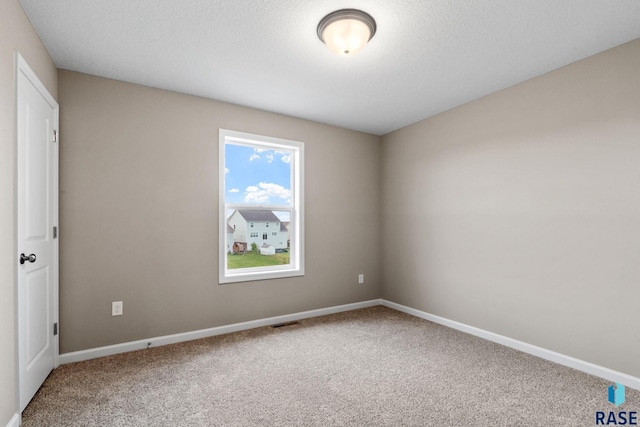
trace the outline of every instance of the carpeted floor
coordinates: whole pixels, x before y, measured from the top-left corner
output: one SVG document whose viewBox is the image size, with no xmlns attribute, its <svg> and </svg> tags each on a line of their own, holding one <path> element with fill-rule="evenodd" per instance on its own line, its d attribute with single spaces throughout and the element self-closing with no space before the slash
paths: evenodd
<svg viewBox="0 0 640 427">
<path fill-rule="evenodd" d="M 607 402 L 607 381 L 384 307 L 374 307 L 305 320 L 298 324 L 279 328 L 268 327 L 65 365 L 53 371 L 23 414 L 23 426 L 418 426 L 595 426 L 595 411 L 640 411 L 640 392 L 626 388 L 626 403 L 617 408 Z"/>
</svg>

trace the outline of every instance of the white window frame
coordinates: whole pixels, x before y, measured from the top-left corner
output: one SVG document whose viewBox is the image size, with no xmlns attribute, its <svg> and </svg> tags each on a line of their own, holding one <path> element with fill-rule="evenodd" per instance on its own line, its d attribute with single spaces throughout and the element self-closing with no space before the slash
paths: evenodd
<svg viewBox="0 0 640 427">
<path fill-rule="evenodd" d="M 300 276 L 304 275 L 304 163 L 304 143 L 300 142 L 224 129 L 219 129 L 219 280 L 219 284 Z M 225 172 L 225 147 L 227 143 L 289 152 L 291 156 L 291 190 L 292 206 L 226 203 Z M 284 211 L 290 211 L 290 230 L 293 230 L 293 239 L 290 233 L 290 264 L 281 266 L 270 266 L 250 268 L 232 269 L 227 269 L 227 211 L 237 209 Z"/>
</svg>

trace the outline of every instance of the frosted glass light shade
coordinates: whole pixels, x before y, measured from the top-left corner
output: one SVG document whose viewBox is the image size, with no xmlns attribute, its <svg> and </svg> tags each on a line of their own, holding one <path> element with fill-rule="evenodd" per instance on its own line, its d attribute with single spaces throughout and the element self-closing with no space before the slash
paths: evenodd
<svg viewBox="0 0 640 427">
<path fill-rule="evenodd" d="M 345 56 L 352 55 L 361 50 L 373 36 L 376 30 L 376 24 L 372 17 L 364 12 L 353 9 L 344 9 L 332 13 L 326 16 L 321 20 L 317 30 L 318 36 L 327 46 L 331 51 L 339 55 Z"/>
</svg>

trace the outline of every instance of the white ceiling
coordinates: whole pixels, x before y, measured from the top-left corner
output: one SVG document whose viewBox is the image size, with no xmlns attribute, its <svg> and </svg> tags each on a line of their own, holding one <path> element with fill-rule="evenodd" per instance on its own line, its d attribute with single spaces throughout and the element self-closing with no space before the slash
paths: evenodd
<svg viewBox="0 0 640 427">
<path fill-rule="evenodd" d="M 58 67 L 267 110 L 380 135 L 615 46 L 640 37 L 640 0 L 353 0 L 349 2 L 335 0 L 19 0 Z M 377 21 L 378 31 L 365 50 L 352 57 L 335 57 L 316 36 L 316 26 L 323 16 L 340 8 L 359 8 L 371 14 Z"/>
</svg>

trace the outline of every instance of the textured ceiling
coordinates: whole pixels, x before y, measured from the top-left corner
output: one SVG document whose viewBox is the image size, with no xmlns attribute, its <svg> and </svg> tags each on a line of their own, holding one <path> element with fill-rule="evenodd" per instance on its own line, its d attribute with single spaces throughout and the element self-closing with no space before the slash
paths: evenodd
<svg viewBox="0 0 640 427">
<path fill-rule="evenodd" d="M 295 0 L 19 0 L 58 67 L 267 110 L 380 135 L 615 46 L 640 37 L 640 0 L 355 0 L 348 2 L 333 0 L 300 1 Z M 377 19 L 378 31 L 365 50 L 352 57 L 335 57 L 316 37 L 316 25 L 325 14 L 345 7 L 362 9 Z"/>
</svg>

